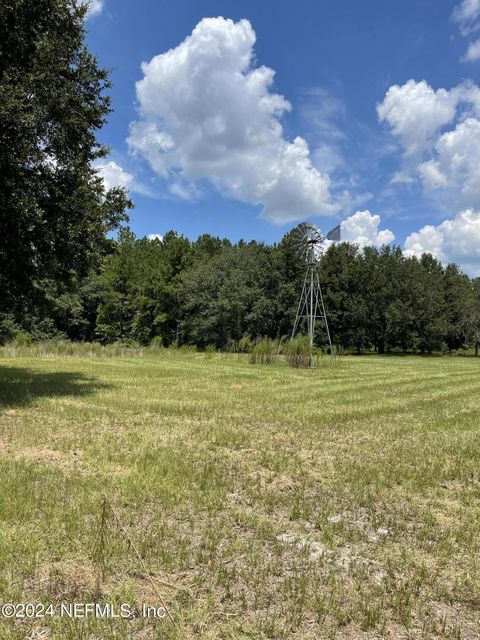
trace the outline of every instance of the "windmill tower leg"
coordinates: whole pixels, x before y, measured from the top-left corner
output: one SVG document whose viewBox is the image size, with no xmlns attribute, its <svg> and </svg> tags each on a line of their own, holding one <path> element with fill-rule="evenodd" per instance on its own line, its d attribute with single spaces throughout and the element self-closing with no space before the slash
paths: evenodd
<svg viewBox="0 0 480 640">
<path fill-rule="evenodd" d="M 291 336 L 291 339 L 293 339 L 298 329 L 301 320 L 303 316 L 303 312 L 306 304 L 307 294 L 308 272 L 307 272 L 304 281 L 301 294 L 299 303 Z"/>
<path fill-rule="evenodd" d="M 315 324 L 316 310 L 316 303 L 314 306 L 314 269 L 311 264 L 309 268 L 310 272 L 310 285 L 309 326 L 309 366 L 312 367 L 313 363 L 313 345 Z"/>
<path fill-rule="evenodd" d="M 320 282 L 318 272 L 316 272 L 317 286 L 318 296 L 320 304 L 321 316 L 323 318 L 325 326 L 327 338 L 331 354 L 332 362 L 335 363 L 335 358 L 333 346 L 330 333 L 324 302 Z"/>
</svg>

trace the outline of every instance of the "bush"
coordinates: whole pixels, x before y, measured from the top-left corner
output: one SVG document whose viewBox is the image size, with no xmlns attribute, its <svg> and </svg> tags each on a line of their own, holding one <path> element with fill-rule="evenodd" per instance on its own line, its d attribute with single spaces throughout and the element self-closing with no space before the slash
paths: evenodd
<svg viewBox="0 0 480 640">
<path fill-rule="evenodd" d="M 51 318 L 45 318 L 41 320 L 34 319 L 29 323 L 32 336 L 32 342 L 38 342 L 60 340 L 66 340 L 68 336 L 63 332 L 58 330 L 53 319 Z"/>
<path fill-rule="evenodd" d="M 20 331 L 20 327 L 11 315 L 2 313 L 0 316 L 0 344 L 4 344 L 15 338 L 13 337 Z"/>
<path fill-rule="evenodd" d="M 32 335 L 27 332 L 20 332 L 16 334 L 15 339 L 15 344 L 16 346 L 21 347 L 29 345 L 32 343 Z"/>
<path fill-rule="evenodd" d="M 95 331 L 96 337 L 102 344 L 111 344 L 119 339 L 119 333 L 117 329 L 107 324 L 97 323 Z"/>
</svg>

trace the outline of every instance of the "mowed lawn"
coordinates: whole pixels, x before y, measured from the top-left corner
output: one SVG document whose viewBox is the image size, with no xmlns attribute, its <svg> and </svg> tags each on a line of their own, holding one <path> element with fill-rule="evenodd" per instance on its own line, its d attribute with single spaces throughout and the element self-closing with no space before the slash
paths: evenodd
<svg viewBox="0 0 480 640">
<path fill-rule="evenodd" d="M 163 619 L 70 619 L 56 615 L 35 621 L 0 622 L 0 638 L 122 639 L 139 638 L 395 638 L 480 638 L 480 359 L 455 357 L 350 357 L 316 370 L 293 370 L 281 364 L 258 366 L 236 356 L 163 353 L 129 358 L 21 357 L 0 359 L 0 602 L 19 603 L 131 603 L 134 614 L 145 604 L 160 606 L 157 589 L 165 599 L 176 624 Z M 102 496 L 111 502 L 130 539 L 130 543 L 108 508 L 102 513 Z"/>
</svg>

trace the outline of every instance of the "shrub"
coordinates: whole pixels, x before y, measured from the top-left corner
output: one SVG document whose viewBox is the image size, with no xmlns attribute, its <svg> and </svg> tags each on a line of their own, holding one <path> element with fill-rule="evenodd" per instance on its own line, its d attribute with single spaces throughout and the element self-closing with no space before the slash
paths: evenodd
<svg viewBox="0 0 480 640">
<path fill-rule="evenodd" d="M 26 332 L 20 332 L 16 334 L 15 339 L 15 345 L 21 347 L 29 345 L 32 343 L 32 336 L 30 333 Z"/>
<path fill-rule="evenodd" d="M 12 316 L 8 314 L 0 313 L 0 344 L 4 344 L 8 342 L 14 338 L 16 334 L 20 331 L 20 326 L 16 322 Z"/>
</svg>

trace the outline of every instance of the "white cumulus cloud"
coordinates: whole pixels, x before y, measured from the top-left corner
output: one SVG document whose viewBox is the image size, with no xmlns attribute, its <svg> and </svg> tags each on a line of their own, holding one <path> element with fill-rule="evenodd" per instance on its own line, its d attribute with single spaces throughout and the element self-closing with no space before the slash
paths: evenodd
<svg viewBox="0 0 480 640">
<path fill-rule="evenodd" d="M 254 66 L 255 32 L 248 20 L 234 21 L 220 17 L 202 19 L 187 38 L 175 48 L 156 56 L 149 62 L 142 65 L 143 77 L 136 86 L 140 118 L 131 125 L 128 143 L 133 152 L 145 157 L 154 171 L 178 184 L 208 181 L 227 196 L 262 207 L 262 217 L 279 224 L 316 215 L 333 214 L 339 208 L 331 199 L 329 177 L 314 167 L 307 142 L 302 137 L 286 140 L 280 118 L 291 109 L 290 103 L 282 96 L 272 91 L 274 71 L 266 66 Z"/>
<path fill-rule="evenodd" d="M 147 237 L 148 240 L 152 241 L 157 240 L 161 242 L 163 242 L 163 236 L 159 234 L 148 234 Z"/>
<path fill-rule="evenodd" d="M 433 158 L 419 166 L 420 171 L 424 185 L 428 191 L 438 190 L 453 191 L 455 195 L 455 201 L 461 207 L 477 207 L 480 203 L 480 120 L 473 118 L 468 118 L 464 121 L 459 123 L 454 130 L 446 132 L 440 136 L 435 146 L 435 152 Z"/>
<path fill-rule="evenodd" d="M 442 89 L 434 90 L 425 81 L 417 82 L 410 80 L 402 86 L 395 85 L 388 90 L 384 100 L 377 108 L 380 120 L 387 122 L 403 148 L 404 154 L 402 171 L 395 173 L 392 179 L 393 183 L 408 183 L 415 179 L 420 179 L 427 194 L 436 195 L 448 206 L 460 210 L 466 208 L 480 209 L 480 88 L 473 83 L 465 82 L 450 90 Z"/>
<path fill-rule="evenodd" d="M 444 237 L 443 233 L 438 227 L 431 225 L 426 225 L 417 232 L 412 233 L 406 238 L 403 252 L 407 257 L 412 256 L 420 257 L 424 253 L 429 253 L 435 257 L 442 259 L 444 258 L 443 253 Z"/>
<path fill-rule="evenodd" d="M 426 81 L 417 82 L 413 78 L 401 86 L 395 84 L 389 88 L 382 103 L 376 107 L 380 121 L 388 123 L 392 131 L 398 138 L 404 149 L 406 156 L 415 157 L 434 145 L 435 135 L 441 127 L 448 123 L 454 118 L 457 101 L 457 96 L 444 89 L 433 90 Z"/>
<path fill-rule="evenodd" d="M 459 213 L 438 225 L 427 225 L 407 237 L 404 248 L 405 255 L 419 255 L 427 251 L 444 262 L 454 261 L 472 272 L 478 272 L 480 265 L 480 179 L 480 87 L 470 82 L 465 82 L 449 90 L 441 89 L 435 90 L 424 81 L 409 80 L 404 86 L 391 86 L 378 110 L 379 118 L 389 124 L 393 133 L 398 139 L 404 151 L 402 170 L 393 176 L 392 182 L 409 182 L 413 180 L 420 180 L 425 193 L 433 197 L 444 207 L 448 207 Z M 475 14 L 473 4 L 464 4 L 464 15 L 473 18 Z"/>
<path fill-rule="evenodd" d="M 404 247 L 404 254 L 408 256 L 414 255 L 419 257 L 424 253 L 430 253 L 443 262 L 454 262 L 459 264 L 470 272 L 478 274 L 480 270 L 480 214 L 470 208 L 459 213 L 452 219 L 447 219 L 437 226 L 428 225 L 407 237 Z"/>
<path fill-rule="evenodd" d="M 100 177 L 103 179 L 106 191 L 114 187 L 123 187 L 130 190 L 133 186 L 134 176 L 126 171 L 114 161 L 110 160 L 111 161 L 99 161 L 95 163 L 95 168 Z"/>
<path fill-rule="evenodd" d="M 341 222 L 341 240 L 358 244 L 361 248 L 368 246 L 380 246 L 392 242 L 395 238 L 394 233 L 387 229 L 380 230 L 379 227 L 381 221 L 379 214 L 372 214 L 369 210 L 358 211 Z"/>
</svg>

